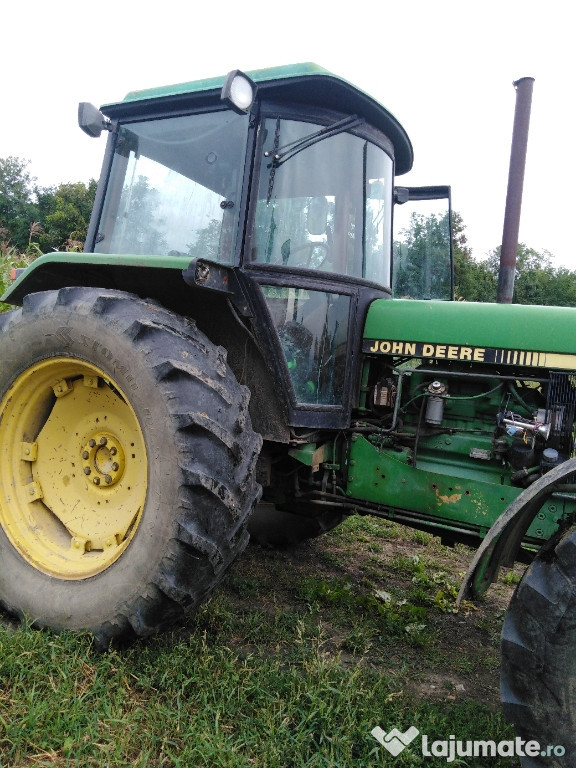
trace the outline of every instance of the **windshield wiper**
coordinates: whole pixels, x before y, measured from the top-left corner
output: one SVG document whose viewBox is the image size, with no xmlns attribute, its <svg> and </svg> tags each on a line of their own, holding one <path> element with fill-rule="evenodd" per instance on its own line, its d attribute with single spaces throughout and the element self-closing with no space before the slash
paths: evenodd
<svg viewBox="0 0 576 768">
<path fill-rule="evenodd" d="M 272 167 L 276 168 L 305 149 L 325 139 L 356 127 L 363 124 L 365 120 L 355 115 L 352 115 L 309 135 L 272 150 L 268 150 L 264 152 L 264 157 L 272 157 Z"/>
</svg>

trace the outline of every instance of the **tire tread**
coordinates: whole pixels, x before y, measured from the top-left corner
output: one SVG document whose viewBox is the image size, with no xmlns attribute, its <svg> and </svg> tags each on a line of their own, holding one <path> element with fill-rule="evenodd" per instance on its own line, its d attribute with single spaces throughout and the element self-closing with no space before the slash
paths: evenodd
<svg viewBox="0 0 576 768">
<path fill-rule="evenodd" d="M 178 452 L 177 474 L 179 478 L 178 503 L 173 515 L 173 529 L 152 580 L 139 586 L 139 596 L 125 604 L 117 614 L 89 627 L 101 648 L 129 643 L 136 637 L 148 637 L 178 621 L 205 598 L 220 581 L 227 569 L 247 544 L 246 521 L 261 492 L 255 480 L 255 465 L 263 441 L 252 429 L 248 412 L 249 390 L 237 382 L 226 362 L 226 350 L 210 342 L 191 320 L 179 316 L 158 304 L 121 291 L 72 287 L 25 296 L 22 308 L 9 314 L 2 325 L 31 323 L 54 314 L 64 322 L 67 316 L 80 315 L 96 318 L 113 333 L 128 341 L 146 365 L 163 397 L 169 416 L 173 440 Z"/>
</svg>

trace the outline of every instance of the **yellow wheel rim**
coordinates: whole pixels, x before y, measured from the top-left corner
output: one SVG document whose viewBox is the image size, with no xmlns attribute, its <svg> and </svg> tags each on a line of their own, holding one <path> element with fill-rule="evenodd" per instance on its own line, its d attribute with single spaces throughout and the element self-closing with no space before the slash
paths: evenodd
<svg viewBox="0 0 576 768">
<path fill-rule="evenodd" d="M 28 563 L 41 571 L 62 579 L 83 579 L 103 571 L 122 555 L 136 531 L 145 502 L 147 482 L 147 460 L 143 434 L 136 415 L 118 385 L 99 368 L 82 361 L 62 357 L 45 360 L 28 369 L 15 380 L 0 404 L 0 523 L 11 542 Z"/>
</svg>

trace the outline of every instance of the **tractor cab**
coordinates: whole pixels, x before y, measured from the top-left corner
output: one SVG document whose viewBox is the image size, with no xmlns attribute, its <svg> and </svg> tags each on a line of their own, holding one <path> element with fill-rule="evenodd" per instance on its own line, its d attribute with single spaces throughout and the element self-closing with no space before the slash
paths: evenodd
<svg viewBox="0 0 576 768">
<path fill-rule="evenodd" d="M 235 71 L 224 80 L 203 81 L 129 94 L 123 102 L 103 107 L 101 112 L 82 104 L 80 124 L 91 136 L 109 129 L 108 158 L 85 249 L 96 254 L 182 260 L 193 265 L 184 271 L 191 286 L 209 288 L 216 276 L 224 285 L 236 285 L 236 306 L 268 362 L 290 426 L 339 428 L 348 424 L 360 377 L 360 341 L 368 305 L 377 297 L 452 298 L 448 189 L 439 187 L 412 189 L 395 186 L 395 178 L 412 168 L 412 147 L 402 127 L 388 111 L 349 83 L 310 63 L 245 74 Z M 442 205 L 441 213 L 413 213 L 412 203 Z M 403 210 L 393 233 L 393 209 Z"/>
</svg>

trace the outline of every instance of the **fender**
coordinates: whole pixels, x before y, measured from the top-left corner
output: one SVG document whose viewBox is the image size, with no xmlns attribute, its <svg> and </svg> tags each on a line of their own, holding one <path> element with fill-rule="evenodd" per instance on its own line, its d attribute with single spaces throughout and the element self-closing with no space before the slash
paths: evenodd
<svg viewBox="0 0 576 768">
<path fill-rule="evenodd" d="M 252 336 L 238 319 L 237 315 L 248 315 L 249 309 L 236 279 L 230 279 L 233 270 L 209 262 L 191 263 L 189 256 L 155 256 L 97 254 L 91 253 L 55 252 L 40 257 L 19 275 L 0 300 L 15 305 L 20 305 L 28 294 L 74 286 L 116 289 L 157 301 L 165 307 L 194 320 L 198 326 L 214 343 L 226 347 L 227 359 L 239 382 L 249 387 L 252 393 L 250 411 L 254 428 L 266 439 L 282 442 L 289 441 L 289 432 L 286 426 L 286 404 L 283 391 Z M 229 298 L 236 306 L 235 312 L 229 307 Z"/>
<path fill-rule="evenodd" d="M 190 261 L 189 257 L 151 257 L 136 255 L 119 255 L 67 252 L 53 252 L 39 257 L 24 270 L 18 273 L 17 278 L 0 299 L 4 302 L 19 305 L 27 294 L 47 290 L 56 290 L 62 287 L 75 285 L 90 287 L 115 288 L 162 300 L 161 295 L 185 295 L 185 288 L 182 278 L 182 271 L 188 267 Z"/>
<path fill-rule="evenodd" d="M 457 598 L 457 606 L 463 599 L 475 600 L 486 592 L 491 583 L 495 581 L 502 566 L 509 566 L 513 563 L 527 529 L 546 500 L 556 492 L 576 492 L 576 485 L 570 481 L 576 472 L 576 458 L 572 458 L 547 472 L 524 491 L 509 505 L 488 532 L 471 563 Z"/>
</svg>

